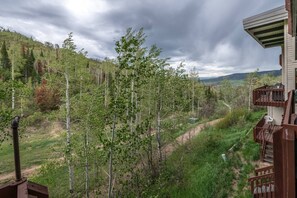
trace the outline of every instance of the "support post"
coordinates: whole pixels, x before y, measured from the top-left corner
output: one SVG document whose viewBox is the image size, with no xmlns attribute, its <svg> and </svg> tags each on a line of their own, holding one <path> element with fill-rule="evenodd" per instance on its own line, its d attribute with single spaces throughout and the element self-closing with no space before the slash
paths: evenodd
<svg viewBox="0 0 297 198">
<path fill-rule="evenodd" d="M 13 119 L 12 123 L 11 128 L 12 126 L 13 138 L 14 156 L 15 165 L 15 169 L 16 181 L 20 181 L 21 179 L 21 174 L 20 161 L 19 146 L 18 133 L 18 129 L 20 117 L 18 116 L 17 116 Z"/>
</svg>

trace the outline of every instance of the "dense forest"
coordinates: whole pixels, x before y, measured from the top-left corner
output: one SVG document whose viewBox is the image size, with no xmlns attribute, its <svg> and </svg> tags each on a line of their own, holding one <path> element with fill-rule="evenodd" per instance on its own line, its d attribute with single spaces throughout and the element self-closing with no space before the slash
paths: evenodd
<svg viewBox="0 0 297 198">
<path fill-rule="evenodd" d="M 142 29 L 138 30 L 129 29 L 115 44 L 116 59 L 105 58 L 104 60 L 92 59 L 84 49 L 77 49 L 74 40 L 75 36 L 71 32 L 61 45 L 48 42 L 43 43 L 15 32 L 2 28 L 0 34 L 0 140 L 1 154 L 6 160 L 0 164 L 0 174 L 13 171 L 12 167 L 13 159 L 9 159 L 11 136 L 9 128 L 12 117 L 17 115 L 21 116 L 20 129 L 21 142 L 26 142 L 26 146 L 21 148 L 32 156 L 22 155 L 23 168 L 27 168 L 37 164 L 42 166 L 32 180 L 49 186 L 51 197 L 91 197 L 103 195 L 110 197 L 144 197 L 142 193 L 159 182 L 166 172 L 165 165 L 168 159 L 163 149 L 165 145 L 171 142 L 182 133 L 199 123 L 223 117 L 237 108 L 249 112 L 256 108 L 251 104 L 251 93 L 254 88 L 266 84 L 278 83 L 278 78 L 270 75 L 258 76 L 257 71 L 247 75 L 242 85 L 234 86 L 227 80 L 216 86 L 208 86 L 199 80 L 199 68 L 188 71 L 182 61 L 178 67 L 169 66 L 168 59 L 161 55 L 162 50 L 155 45 L 146 46 L 146 36 Z M 50 133 L 48 127 L 58 123 L 59 135 Z"/>
</svg>

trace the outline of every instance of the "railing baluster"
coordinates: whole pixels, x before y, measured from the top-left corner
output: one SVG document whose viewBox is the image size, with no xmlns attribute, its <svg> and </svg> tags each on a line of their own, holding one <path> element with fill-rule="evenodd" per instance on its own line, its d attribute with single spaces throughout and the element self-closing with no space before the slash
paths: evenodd
<svg viewBox="0 0 297 198">
<path fill-rule="evenodd" d="M 256 176 L 249 179 L 249 180 L 251 187 L 251 192 L 253 195 L 253 197 L 269 198 L 274 197 L 274 179 L 273 166 L 268 166 L 270 167 L 266 167 L 259 169 L 255 170 L 255 174 Z"/>
</svg>

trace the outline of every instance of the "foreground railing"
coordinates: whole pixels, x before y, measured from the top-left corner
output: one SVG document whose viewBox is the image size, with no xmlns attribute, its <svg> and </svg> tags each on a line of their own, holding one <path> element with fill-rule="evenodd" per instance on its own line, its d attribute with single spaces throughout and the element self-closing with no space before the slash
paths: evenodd
<svg viewBox="0 0 297 198">
<path fill-rule="evenodd" d="M 256 176 L 249 178 L 249 180 L 251 188 L 251 193 L 252 193 L 254 198 L 263 198 L 261 197 L 274 198 L 275 196 L 275 192 L 274 194 L 275 189 L 274 180 L 273 166 L 268 166 L 270 167 L 266 167 L 259 169 L 255 170 L 255 172 Z"/>
<path fill-rule="evenodd" d="M 282 125 L 282 129 L 275 132 L 273 136 L 274 142 L 274 159 L 275 181 L 276 190 L 275 193 L 276 197 L 292 198 L 296 198 L 296 164 L 295 160 L 296 156 L 296 145 L 297 129 L 297 125 L 294 125 L 294 120 L 296 116 L 294 113 L 295 109 L 294 92 L 293 90 L 288 93 L 288 99 L 286 103 Z"/>
<path fill-rule="evenodd" d="M 254 105 L 263 106 L 272 106 L 281 107 L 285 106 L 284 88 L 283 86 L 279 86 L 278 88 L 275 86 L 266 86 L 268 85 L 261 87 L 254 90 L 253 91 L 253 103 Z"/>
<path fill-rule="evenodd" d="M 286 102 L 284 115 L 282 124 L 291 124 L 292 120 L 291 121 L 291 117 L 294 112 L 294 102 L 293 98 L 294 94 L 293 95 L 293 90 L 288 93 L 288 100 Z"/>
</svg>

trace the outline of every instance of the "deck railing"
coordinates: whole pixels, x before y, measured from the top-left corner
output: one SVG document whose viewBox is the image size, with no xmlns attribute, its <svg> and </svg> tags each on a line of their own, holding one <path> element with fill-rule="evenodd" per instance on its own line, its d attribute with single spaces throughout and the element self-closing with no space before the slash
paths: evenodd
<svg viewBox="0 0 297 198">
<path fill-rule="evenodd" d="M 254 198 L 263 198 L 261 197 L 274 198 L 275 196 L 275 188 L 274 179 L 273 166 L 270 166 L 262 168 L 255 170 L 255 172 L 256 176 L 249 178 L 249 180 L 251 188 L 251 193 L 252 193 Z"/>
<path fill-rule="evenodd" d="M 261 168 L 255 170 L 255 176 L 259 176 L 269 174 L 274 172 L 274 166 L 272 165 L 270 166 L 268 166 Z"/>
<path fill-rule="evenodd" d="M 291 117 L 294 112 L 294 105 L 293 101 L 294 103 L 293 97 L 294 95 L 293 90 L 288 93 L 288 100 L 286 102 L 285 110 L 282 124 L 292 124 L 290 123 L 294 121 L 291 120 Z"/>
<path fill-rule="evenodd" d="M 253 132 L 254 141 L 258 143 L 262 144 L 264 139 L 265 139 L 265 141 L 269 143 L 273 143 L 273 133 L 281 128 L 281 126 L 272 124 L 270 123 L 265 123 L 264 115 L 264 117 L 257 123 L 258 124 L 254 127 Z"/>
<path fill-rule="evenodd" d="M 257 124 L 254 128 L 253 131 L 253 135 L 255 143 L 256 142 L 261 143 L 261 141 L 257 138 L 259 133 L 260 133 L 263 128 L 263 127 L 265 123 L 265 121 L 264 116 Z"/>
<path fill-rule="evenodd" d="M 273 86 L 266 86 L 268 85 L 261 87 L 254 90 L 253 91 L 253 104 L 259 106 L 270 106 L 281 107 L 285 106 L 284 90 L 284 86 L 277 86 L 279 87 Z"/>
</svg>

